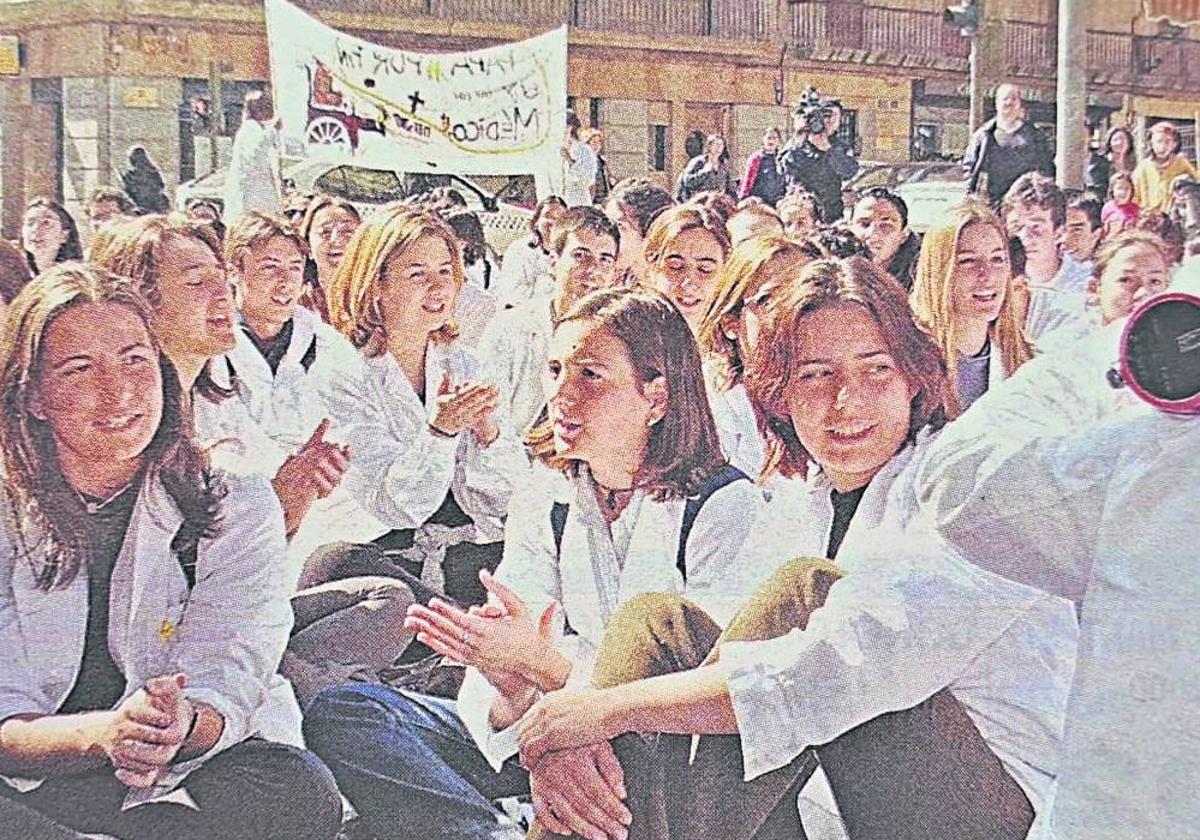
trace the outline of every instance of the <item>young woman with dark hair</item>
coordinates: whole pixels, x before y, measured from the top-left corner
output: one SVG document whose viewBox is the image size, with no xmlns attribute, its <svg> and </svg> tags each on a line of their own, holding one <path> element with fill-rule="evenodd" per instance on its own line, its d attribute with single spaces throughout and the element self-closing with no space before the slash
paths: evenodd
<svg viewBox="0 0 1200 840">
<path fill-rule="evenodd" d="M 538 476 L 511 505 L 504 560 L 495 576 L 481 576 L 491 595 L 487 606 L 467 611 L 439 600 L 410 609 L 410 626 L 435 650 L 471 667 L 457 703 L 401 692 L 346 687 L 325 692 L 308 710 L 308 741 L 331 762 L 342 787 L 380 838 L 488 838 L 521 836 L 512 826 L 504 826 L 490 799 L 526 790 L 525 774 L 515 763 L 511 728 L 540 693 L 586 677 L 613 615 L 640 592 L 682 592 L 721 617 L 745 594 L 739 585 L 745 576 L 736 559 L 751 513 L 762 498 L 746 477 L 725 465 L 705 394 L 699 356 L 684 319 L 663 296 L 605 289 L 583 298 L 559 319 L 550 345 L 548 415 L 527 437 L 538 463 Z M 600 785 L 614 825 L 623 810 L 605 778 L 614 761 L 607 748 L 582 752 L 559 765 L 564 777 Z M 554 618 L 559 604 L 571 634 Z M 410 818 L 393 819 L 400 807 Z"/>
<path fill-rule="evenodd" d="M 300 303 L 328 324 L 329 318 L 326 290 L 344 254 L 348 242 L 361 221 L 361 215 L 355 206 L 344 199 L 319 193 L 312 198 L 304 212 L 299 231 L 309 247 L 309 256 L 306 262 L 304 277 L 305 284 Z"/>
<path fill-rule="evenodd" d="M 73 218 L 61 204 L 46 198 L 36 198 L 27 205 L 22 219 L 21 240 L 31 272 L 35 275 L 63 261 L 83 259 L 83 251 L 77 226 Z"/>
<path fill-rule="evenodd" d="M 796 797 L 820 764 L 850 840 L 954 838 L 961 840 L 1023 839 L 1050 786 L 1063 707 L 1074 658 L 1075 615 L 1067 602 L 986 574 L 953 556 L 917 515 L 912 479 L 931 435 L 945 419 L 946 375 L 938 348 L 915 324 L 900 285 L 863 258 L 813 261 L 771 306 L 746 381 L 767 441 L 767 472 L 783 476 L 754 524 L 739 565 L 769 578 L 725 628 L 701 606 L 673 595 L 653 594 L 631 601 L 613 618 L 587 690 L 548 694 L 525 714 L 520 725 L 521 758 L 530 771 L 540 832 L 624 835 L 590 816 L 557 768 L 563 757 L 612 744 L 622 764 L 631 836 L 773 840 L 806 836 Z"/>
<path fill-rule="evenodd" d="M 215 474 L 193 439 L 187 397 L 151 326 L 152 312 L 130 286 L 79 264 L 63 264 L 30 283 L 13 304 L 0 357 L 0 443 L 7 480 L 0 538 L 0 634 L 6 654 L 0 670 L 0 771 L 9 778 L 42 779 L 39 787 L 0 785 L 0 793 L 76 831 L 105 833 L 127 838 L 333 838 L 342 810 L 329 770 L 299 746 L 299 711 L 291 694 L 272 691 L 272 679 L 291 627 L 281 510 L 267 482 Z M 181 787 L 196 808 L 160 801 L 159 796 Z"/>
</svg>

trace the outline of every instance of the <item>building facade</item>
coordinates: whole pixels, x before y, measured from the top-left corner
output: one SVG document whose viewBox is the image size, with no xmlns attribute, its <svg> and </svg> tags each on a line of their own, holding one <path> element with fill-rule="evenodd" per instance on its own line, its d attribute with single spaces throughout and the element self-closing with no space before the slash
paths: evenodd
<svg viewBox="0 0 1200 840">
<path fill-rule="evenodd" d="M 474 48 L 524 37 L 567 22 L 570 28 L 568 92 L 584 122 L 604 129 L 614 176 L 645 175 L 669 185 L 686 162 L 685 139 L 694 131 L 724 134 L 736 165 L 757 147 L 764 128 L 788 125 L 788 104 L 810 85 L 843 101 L 846 111 L 843 132 L 863 160 L 887 162 L 961 153 L 968 139 L 967 38 L 942 22 L 943 0 L 333 0 L 299 0 L 301 5 L 332 26 L 390 46 L 431 51 Z M 172 186 L 220 163 L 240 118 L 240 98 L 269 78 L 262 2 L 154 0 L 0 0 L 0 45 L 13 51 L 7 63 L 1 54 L 0 107 L 0 217 L 4 235 L 15 236 L 24 202 L 36 195 L 58 196 L 75 210 L 96 185 L 115 182 L 131 145 L 145 146 Z M 1101 126 L 1169 117 L 1192 128 L 1200 105 L 1200 31 L 1141 17 L 1142 0 L 1088 3 L 1089 118 Z M 1057 2 L 1053 0 L 990 0 L 987 12 L 1001 28 L 993 75 L 1020 83 L 1037 122 L 1053 124 Z"/>
</svg>

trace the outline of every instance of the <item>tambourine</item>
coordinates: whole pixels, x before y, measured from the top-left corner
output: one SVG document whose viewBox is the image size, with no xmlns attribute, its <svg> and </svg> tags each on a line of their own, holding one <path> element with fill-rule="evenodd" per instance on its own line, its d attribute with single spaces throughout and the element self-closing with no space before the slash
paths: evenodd
<svg viewBox="0 0 1200 840">
<path fill-rule="evenodd" d="M 1122 333 L 1120 348 L 1120 375 L 1125 385 L 1142 400 L 1162 411 L 1178 414 L 1200 414 L 1200 297 L 1182 292 L 1168 292 L 1147 299 L 1130 314 Z"/>
</svg>

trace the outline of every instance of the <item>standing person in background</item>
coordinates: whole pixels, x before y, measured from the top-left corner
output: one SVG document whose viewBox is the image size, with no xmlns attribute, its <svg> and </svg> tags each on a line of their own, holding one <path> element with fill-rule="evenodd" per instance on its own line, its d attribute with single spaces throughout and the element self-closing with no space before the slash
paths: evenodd
<svg viewBox="0 0 1200 840">
<path fill-rule="evenodd" d="M 1020 176 L 1033 171 L 1051 177 L 1055 175 L 1055 169 L 1052 152 L 1044 136 L 1027 118 L 1018 88 L 1010 83 L 1004 83 L 997 88 L 995 96 L 996 116 L 982 125 L 975 133 L 962 163 L 968 180 L 967 193 L 974 194 L 980 190 L 982 181 L 986 180 L 986 197 L 994 207 L 999 206 L 1009 189 Z"/>
<path fill-rule="evenodd" d="M 36 275 L 60 262 L 82 259 L 82 248 L 77 226 L 73 218 L 62 205 L 47 198 L 34 198 L 26 207 L 22 222 L 21 240 L 31 272 Z"/>
<path fill-rule="evenodd" d="M 150 158 L 145 148 L 139 145 L 131 147 L 128 157 L 128 166 L 121 172 L 125 191 L 142 213 L 164 213 L 169 211 L 170 206 L 164 190 L 165 186 L 160 171 Z"/>
<path fill-rule="evenodd" d="M 752 154 L 747 161 L 746 170 L 738 191 L 739 200 L 756 195 L 773 208 L 786 191 L 786 185 L 780 164 L 779 151 L 782 144 L 782 136 L 779 129 L 772 125 L 763 135 L 761 148 Z"/>
<path fill-rule="evenodd" d="M 566 114 L 566 125 L 561 153 L 564 164 L 564 199 L 568 207 L 587 206 L 593 203 L 592 193 L 597 175 L 597 158 L 591 147 L 581 139 L 582 123 L 574 111 L 568 110 Z"/>
<path fill-rule="evenodd" d="M 680 176 L 677 188 L 676 200 L 683 202 L 700 193 L 708 191 L 715 191 L 732 194 L 733 182 L 728 163 L 728 156 L 724 139 L 715 133 L 707 138 L 703 152 L 691 159 Z"/>
<path fill-rule="evenodd" d="M 1114 126 L 1108 133 L 1102 148 L 1090 156 L 1086 174 L 1087 188 L 1099 194 L 1107 192 L 1112 177 L 1116 174 L 1131 175 L 1137 164 L 1135 149 L 1136 144 L 1132 132 L 1124 126 Z"/>
<path fill-rule="evenodd" d="M 1119 172 L 1111 177 L 1107 190 L 1107 200 L 1102 209 L 1102 221 L 1105 238 L 1112 238 L 1126 230 L 1132 229 L 1137 223 L 1141 211 L 1134 198 L 1134 186 L 1129 173 Z"/>
<path fill-rule="evenodd" d="M 244 101 L 243 121 L 234 139 L 230 165 L 226 175 L 224 194 L 224 222 L 231 226 L 244 211 L 253 210 L 279 216 L 283 211 L 283 195 L 280 167 L 278 135 L 273 125 L 275 114 L 271 95 L 265 91 L 257 90 L 247 94 Z"/>
<path fill-rule="evenodd" d="M 596 175 L 593 192 L 593 203 L 599 206 L 603 206 L 613 186 L 612 177 L 603 154 L 606 140 L 604 133 L 597 129 L 593 129 L 586 133 L 586 142 L 592 150 L 597 162 Z"/>
<path fill-rule="evenodd" d="M 1179 155 L 1180 141 L 1178 128 L 1171 122 L 1159 122 L 1151 127 L 1149 134 L 1150 154 L 1139 163 L 1132 173 L 1136 202 L 1143 213 L 1158 212 L 1168 212 L 1171 200 L 1170 185 L 1177 176 L 1186 174 L 1196 178 L 1198 173 L 1192 163 Z"/>
<path fill-rule="evenodd" d="M 842 194 L 842 183 L 857 172 L 858 167 L 849 150 L 837 135 L 841 125 L 842 107 L 837 101 L 819 98 L 812 88 L 793 112 L 794 135 L 780 157 L 788 191 L 801 188 L 814 196 L 824 221 L 832 224 L 840 220 L 845 210 Z"/>
</svg>

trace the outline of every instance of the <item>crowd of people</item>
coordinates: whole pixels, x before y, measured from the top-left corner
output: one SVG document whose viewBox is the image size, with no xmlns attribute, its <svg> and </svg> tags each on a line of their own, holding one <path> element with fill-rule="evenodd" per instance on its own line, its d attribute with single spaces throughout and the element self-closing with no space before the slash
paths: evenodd
<svg viewBox="0 0 1200 840">
<path fill-rule="evenodd" d="M 1191 749 L 1186 724 L 1153 703 L 1190 694 L 1194 671 L 1170 629 L 1196 612 L 1187 568 L 1160 594 L 1180 547 L 1193 541 L 1197 423 L 1159 413 L 1113 382 L 1122 325 L 1154 294 L 1200 285 L 1173 203 L 1175 178 L 1195 176 L 1169 127 L 1151 130 L 1151 155 L 1135 163 L 1130 135 L 1109 135 L 1108 198 L 1059 189 L 1014 87 L 1004 86 L 966 161 L 974 193 L 922 235 L 910 229 L 905 200 L 878 188 L 843 209 L 841 185 L 856 163 L 836 138 L 840 105 L 810 96 L 799 105 L 791 142 L 770 127 L 738 183 L 720 138 L 711 138 L 684 171 L 676 195 L 641 177 L 611 182 L 600 135 L 569 114 L 562 150 L 566 192 L 539 202 L 526 233 L 498 259 L 452 189 L 425 193 L 367 211 L 333 195 L 287 199 L 272 160 L 270 97 L 252 94 L 227 200 L 164 214 L 146 155 L 130 155 L 129 191 L 105 186 L 90 197 L 87 253 L 72 215 L 47 198 L 28 204 L 20 244 L 0 246 L 4 339 L 0 346 L 0 441 L 6 503 L 0 517 L 0 815 L 23 838 L 210 838 L 295 840 L 516 837 L 924 840 L 1177 836 L 1186 804 L 1147 816 L 1126 775 Z M 1153 776 L 1190 803 L 1189 774 L 1170 782 Z"/>
</svg>

